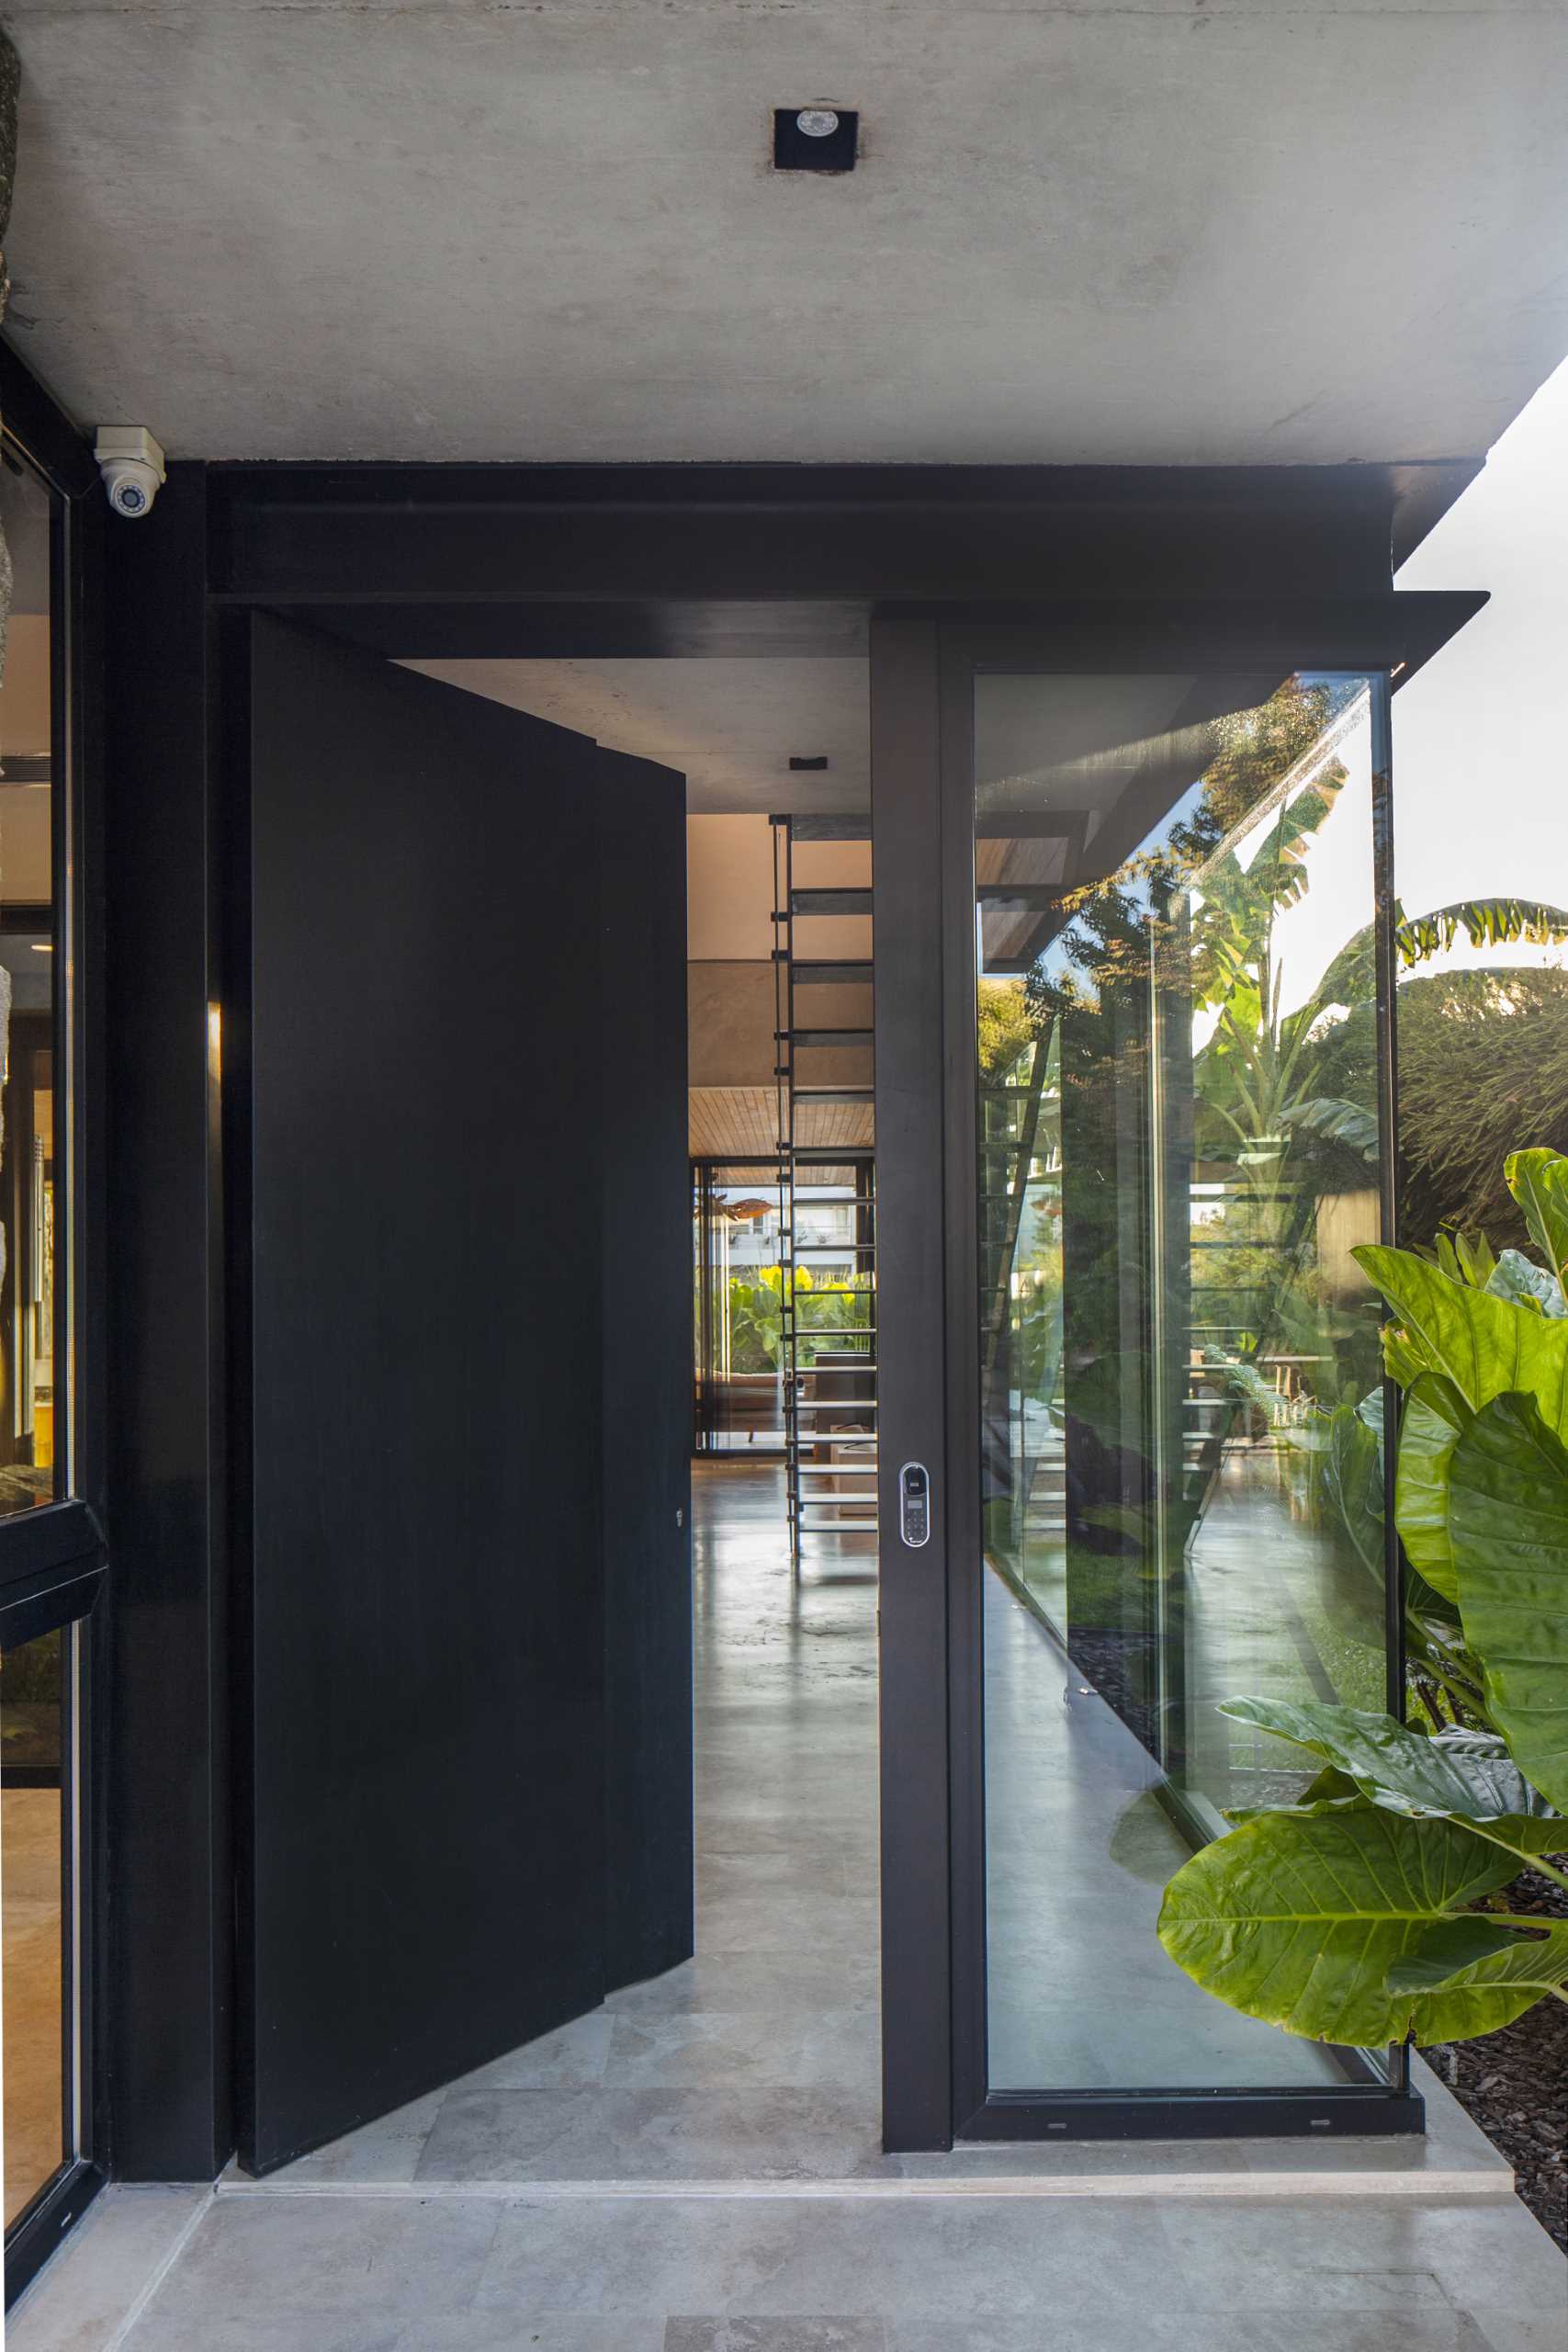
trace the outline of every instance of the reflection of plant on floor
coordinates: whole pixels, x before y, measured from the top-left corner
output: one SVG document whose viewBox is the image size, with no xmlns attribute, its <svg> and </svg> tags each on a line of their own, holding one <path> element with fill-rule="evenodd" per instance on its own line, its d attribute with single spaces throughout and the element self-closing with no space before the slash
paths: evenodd
<svg viewBox="0 0 1568 2352">
<path fill-rule="evenodd" d="M 1568 1846 L 1568 1317 L 1560 1311 L 1568 1251 L 1568 1158 L 1536 1148 L 1510 1158 L 1506 1181 L 1544 1264 L 1497 1287 L 1485 1252 L 1450 1250 L 1444 1259 L 1373 1247 L 1356 1253 L 1398 1318 L 1385 1335 L 1386 1364 L 1405 1395 L 1394 1486 L 1399 1532 L 1427 1587 L 1452 1610 L 1494 1728 L 1423 1732 L 1369 1711 L 1242 1698 L 1223 1712 L 1308 1750 L 1324 1767 L 1296 1804 L 1233 1816 L 1239 1826 L 1192 1858 L 1168 1886 L 1159 1928 L 1167 1951 L 1199 1984 L 1247 2014 L 1301 2035 L 1348 2045 L 1465 2041 L 1511 2022 L 1546 1996 L 1568 2001 L 1568 1925 L 1500 1907 L 1501 1891 L 1526 1871 L 1568 1892 L 1568 1874 L 1548 1859 Z"/>
</svg>

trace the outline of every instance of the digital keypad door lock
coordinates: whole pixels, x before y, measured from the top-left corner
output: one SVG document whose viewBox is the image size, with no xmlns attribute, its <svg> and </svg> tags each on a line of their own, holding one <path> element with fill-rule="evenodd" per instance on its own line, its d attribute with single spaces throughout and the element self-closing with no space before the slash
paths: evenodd
<svg viewBox="0 0 1568 2352">
<path fill-rule="evenodd" d="M 925 1464 L 910 1461 L 902 1466 L 899 1473 L 900 1533 L 905 1545 L 919 1548 L 928 1542 L 931 1530 L 930 1478 Z"/>
</svg>

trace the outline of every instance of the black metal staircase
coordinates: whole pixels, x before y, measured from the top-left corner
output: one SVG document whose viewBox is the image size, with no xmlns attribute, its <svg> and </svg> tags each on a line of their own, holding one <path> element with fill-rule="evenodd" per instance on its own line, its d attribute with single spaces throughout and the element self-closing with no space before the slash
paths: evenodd
<svg viewBox="0 0 1568 2352">
<path fill-rule="evenodd" d="M 864 930 L 872 912 L 869 819 L 823 816 L 773 817 L 776 1027 L 783 1371 L 787 1503 L 792 1562 L 796 1571 L 813 1544 L 877 1532 L 876 1339 L 873 967 L 870 956 L 803 953 L 799 926 L 808 926 L 813 947 L 824 928 L 852 921 Z M 865 843 L 864 880 L 821 882 L 812 877 L 812 844 Z M 823 1285 L 813 1280 L 813 1269 L 840 1277 Z M 823 1230 L 829 1222 L 848 1227 L 838 1235 Z"/>
</svg>

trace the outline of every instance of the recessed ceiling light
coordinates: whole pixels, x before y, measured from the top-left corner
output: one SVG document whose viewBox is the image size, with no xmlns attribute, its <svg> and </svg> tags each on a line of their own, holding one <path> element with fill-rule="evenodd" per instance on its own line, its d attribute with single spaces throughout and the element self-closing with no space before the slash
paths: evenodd
<svg viewBox="0 0 1568 2352">
<path fill-rule="evenodd" d="M 32 952 L 43 954 L 51 954 L 53 950 L 52 943 L 36 942 L 29 943 Z"/>
<path fill-rule="evenodd" d="M 809 106 L 776 109 L 774 113 L 773 164 L 779 170 L 849 173 L 855 167 L 858 141 L 858 112 L 827 106 Z"/>
</svg>

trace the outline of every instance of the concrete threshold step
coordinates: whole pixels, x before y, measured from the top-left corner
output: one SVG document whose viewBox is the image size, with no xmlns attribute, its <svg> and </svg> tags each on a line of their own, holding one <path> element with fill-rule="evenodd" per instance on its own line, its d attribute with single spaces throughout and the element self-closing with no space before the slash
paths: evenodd
<svg viewBox="0 0 1568 2352">
<path fill-rule="evenodd" d="M 1498 2173 L 1465 2167 L 1328 2169 L 1325 2165 L 1213 2171 L 1194 2161 L 1187 2169 L 976 2174 L 863 2178 L 673 2178 L 364 2181 L 276 2177 L 259 2181 L 225 2174 L 213 2192 L 220 2199 L 307 2198 L 389 2201 L 479 2201 L 536 2204 L 600 2201 L 870 2202 L 919 2200 L 1076 2199 L 1118 2200 L 1198 2199 L 1238 2202 L 1356 2198 L 1440 2199 L 1512 2197 L 1513 2175 L 1506 2165 Z"/>
</svg>

